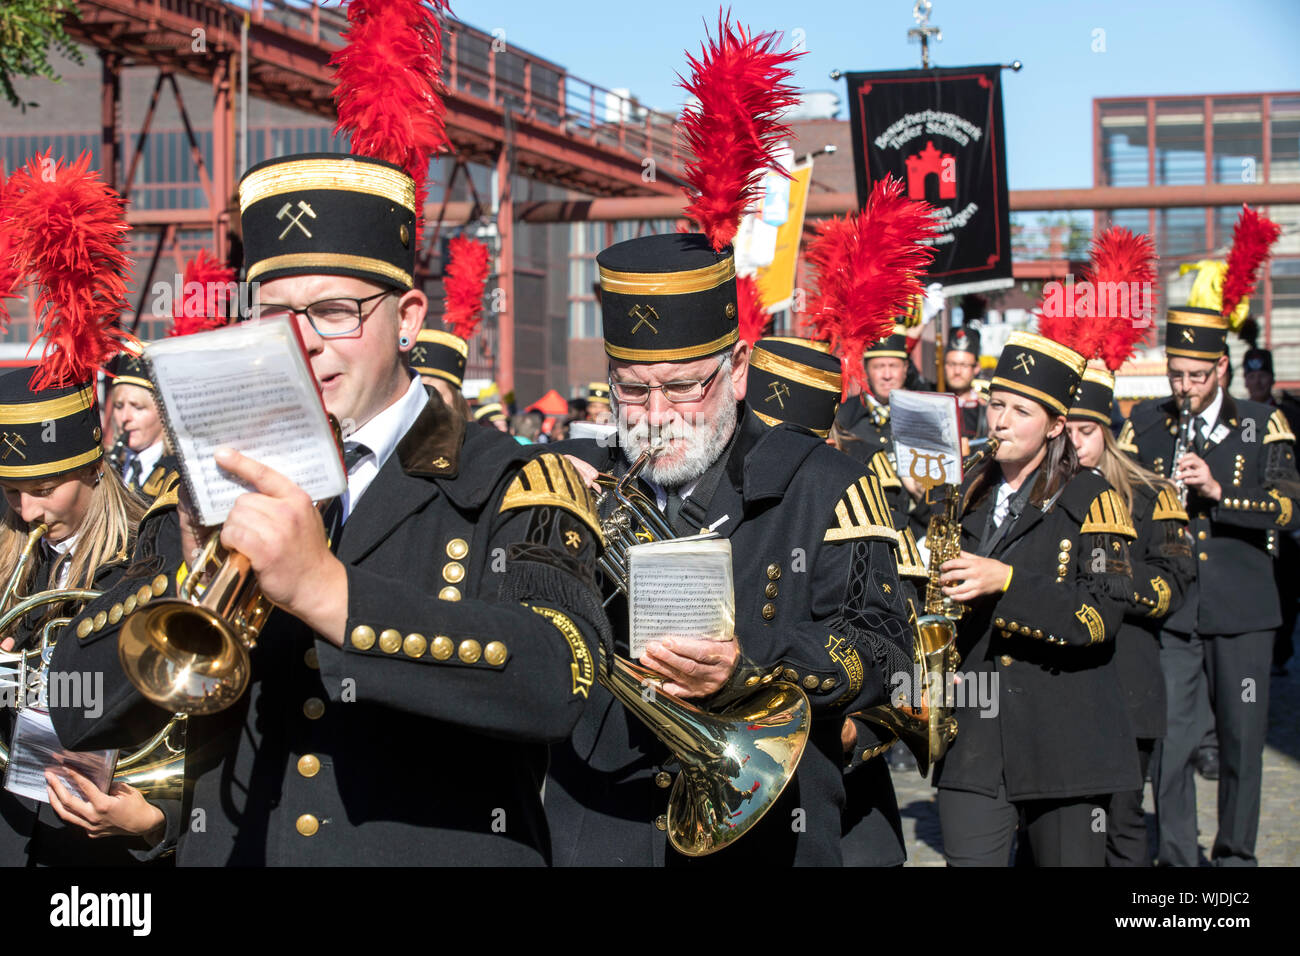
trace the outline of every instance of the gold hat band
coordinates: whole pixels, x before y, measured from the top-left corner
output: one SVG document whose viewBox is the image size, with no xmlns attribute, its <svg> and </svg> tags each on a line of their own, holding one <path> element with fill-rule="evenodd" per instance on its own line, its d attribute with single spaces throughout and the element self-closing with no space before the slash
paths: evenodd
<svg viewBox="0 0 1300 956">
<path fill-rule="evenodd" d="M 121 384 L 133 385 L 153 391 L 155 387 L 153 383 L 146 379 L 128 375 L 120 375 L 113 378 L 111 383 L 112 387 Z"/>
<path fill-rule="evenodd" d="M 308 190 L 339 190 L 373 195 L 399 204 L 415 213 L 415 183 L 405 172 L 347 157 L 335 159 L 303 159 L 272 165 L 248 174 L 239 185 L 240 215 L 255 203 L 287 193 Z"/>
<path fill-rule="evenodd" d="M 467 358 L 468 354 L 468 342 L 453 333 L 444 330 L 422 329 L 417 336 L 417 343 L 428 343 L 439 344 L 450 348 Z"/>
<path fill-rule="evenodd" d="M 1014 332 L 1007 339 L 1004 350 L 1015 346 L 1029 349 L 1045 355 L 1063 364 L 1077 376 L 1081 377 L 1087 365 L 1087 359 L 1075 351 L 1051 339 L 1036 333 Z"/>
<path fill-rule="evenodd" d="M 783 423 L 782 420 L 764 414 L 755 409 L 749 409 L 762 421 L 766 424 L 773 427 Z M 825 429 L 816 429 L 808 428 L 812 433 L 824 439 L 828 437 L 829 433 L 829 428 Z"/>
<path fill-rule="evenodd" d="M 87 384 L 74 393 L 57 398 L 38 402 L 0 405 L 0 425 L 31 424 L 40 424 L 47 421 L 56 420 L 93 408 L 95 404 L 93 385 Z"/>
<path fill-rule="evenodd" d="M 1214 329 L 1220 331 L 1227 331 L 1229 327 L 1228 319 L 1220 315 L 1211 315 L 1183 311 L 1178 309 L 1168 309 L 1167 314 L 1167 323 L 1171 325 L 1183 325 Z"/>
<path fill-rule="evenodd" d="M 838 373 L 815 369 L 757 347 L 750 354 L 750 364 L 758 369 L 815 389 L 834 393 L 838 395 L 842 393 L 842 376 Z"/>
<path fill-rule="evenodd" d="M 1067 415 L 1067 409 L 1058 399 L 1038 389 L 1000 377 L 993 377 L 990 382 L 990 388 L 999 387 L 1018 393 L 1041 402 L 1061 415 Z"/>
<path fill-rule="evenodd" d="M 680 272 L 654 273 L 639 273 L 617 272 L 599 267 L 600 284 L 603 291 L 628 295 L 674 295 L 704 292 L 713 289 L 735 277 L 734 257 L 728 256 L 725 260 L 704 268 Z"/>
<path fill-rule="evenodd" d="M 249 267 L 247 281 L 253 281 L 267 272 L 282 269 L 293 269 L 309 275 L 311 269 L 325 269 L 344 268 L 356 271 L 363 271 L 379 275 L 407 288 L 413 287 L 412 275 L 383 260 L 370 257 L 321 252 L 317 253 L 297 253 L 268 257 Z"/>
<path fill-rule="evenodd" d="M 99 460 L 103 454 L 103 448 L 98 446 L 90 451 L 53 462 L 16 466 L 0 465 L 0 479 L 22 480 L 64 473 Z"/>
<path fill-rule="evenodd" d="M 765 336 L 760 339 L 758 344 L 769 342 L 781 342 L 795 344 L 829 354 L 831 350 L 829 342 L 811 339 L 786 336 Z"/>
<path fill-rule="evenodd" d="M 612 345 L 607 340 L 605 348 L 608 355 L 619 360 L 638 362 L 664 362 L 679 361 L 710 356 L 734 344 L 738 339 L 738 329 L 733 329 L 716 340 L 699 345 L 667 350 L 639 349 L 630 349 Z"/>
<path fill-rule="evenodd" d="M 413 366 L 414 370 L 419 374 L 423 376 L 437 377 L 445 380 L 453 384 L 459 389 L 463 384 L 463 380 L 455 376 L 451 373 L 441 369 L 423 366 Z"/>
<path fill-rule="evenodd" d="M 1110 425 L 1110 417 L 1096 411 L 1075 406 L 1070 409 L 1067 417 L 1073 419 L 1086 418 L 1108 426 Z"/>
<path fill-rule="evenodd" d="M 1215 362 L 1226 353 L 1226 346 L 1222 349 L 1212 352 L 1178 348 L 1172 348 L 1167 345 L 1165 351 L 1168 356 L 1184 357 L 1211 362 Z"/>
<path fill-rule="evenodd" d="M 1113 391 L 1115 384 L 1115 376 L 1107 370 L 1098 368 L 1091 366 L 1087 366 L 1084 370 L 1081 380 L 1105 387 L 1109 390 Z"/>
</svg>

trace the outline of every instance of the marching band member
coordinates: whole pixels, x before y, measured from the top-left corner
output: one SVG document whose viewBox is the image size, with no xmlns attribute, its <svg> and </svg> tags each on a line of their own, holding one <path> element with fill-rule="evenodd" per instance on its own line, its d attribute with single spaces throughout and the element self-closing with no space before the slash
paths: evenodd
<svg viewBox="0 0 1300 956">
<path fill-rule="evenodd" d="M 60 589 L 107 589 L 124 577 L 145 507 L 127 488 L 105 459 L 94 380 L 95 363 L 109 358 L 122 342 L 105 325 L 125 304 L 120 292 L 127 262 L 120 248 L 125 230 L 121 200 L 88 169 L 89 155 L 70 165 L 62 161 L 49 168 L 40 156 L 11 176 L 0 216 L 0 228 L 11 235 L 19 273 L 37 282 L 45 312 L 40 331 L 48 344 L 38 369 L 21 368 L 0 375 L 0 413 L 5 423 L 5 454 L 0 457 L 0 483 L 8 506 L 0 520 L 0 579 L 15 585 L 2 599 L 6 610 L 40 591 Z M 66 777 L 47 770 L 48 805 L 0 791 L 2 860 L 9 865 L 120 865 L 160 855 L 167 849 L 167 823 L 180 809 L 177 801 L 148 802 L 138 790 L 117 782 L 106 792 L 70 768 Z M 38 648 L 44 621 L 67 613 L 67 604 L 49 606 L 18 621 L 0 644 L 5 652 Z M 125 416 L 133 445 L 148 449 L 142 416 Z M 47 530 L 15 578 L 32 530 L 43 524 Z M 178 526 L 161 521 L 155 531 L 176 540 Z M 90 309 L 77 290 L 99 290 Z M 59 643 L 77 643 L 72 631 L 63 629 Z M 79 250 L 71 262 L 52 250 Z M 145 554 L 154 548 L 153 538 L 140 543 Z"/>
<path fill-rule="evenodd" d="M 114 431 L 124 443 L 119 475 L 129 490 L 150 502 L 161 492 L 166 475 L 176 470 L 176 459 L 168 447 L 163 425 L 156 401 L 156 387 L 151 378 L 147 366 L 134 354 L 123 352 L 116 357 L 109 370 L 112 386 L 109 395 L 109 404 Z"/>
<path fill-rule="evenodd" d="M 962 438 L 968 440 L 985 437 L 987 433 L 986 408 L 987 402 L 973 383 L 980 369 L 980 334 L 977 329 L 967 326 L 960 326 L 950 331 L 946 350 L 944 354 L 944 369 L 946 390 L 957 396 L 960 414 L 959 421 Z"/>
<path fill-rule="evenodd" d="M 177 853 L 181 865 L 464 864 L 545 864 L 551 856 L 540 796 L 548 743 L 567 737 L 584 706 L 604 618 L 591 574 L 601 538 L 585 490 L 564 459 L 532 453 L 491 430 L 471 427 L 409 371 L 405 356 L 426 316 L 427 301 L 412 285 L 423 174 L 442 140 L 394 144 L 387 124 L 365 125 L 373 110 L 440 114 L 434 88 L 438 22 L 422 7 L 424 19 L 408 38 L 388 36 L 385 22 L 356 18 L 338 60 L 341 125 L 352 132 L 355 155 L 314 154 L 270 160 L 246 172 L 239 193 L 246 279 L 262 283 L 257 318 L 289 317 L 296 323 L 327 411 L 356 425 L 344 446 L 348 491 L 334 507 L 330 538 L 317 508 L 293 482 L 234 451 L 217 456 L 217 464 L 255 489 L 239 498 L 219 532 L 222 545 L 246 555 L 263 596 L 276 606 L 252 655 L 252 680 L 247 693 L 226 710 L 189 719 L 188 809 L 205 813 L 205 827 L 182 830 Z M 92 621 L 83 639 L 58 644 L 55 670 L 103 670 L 109 698 L 98 720 L 60 708 L 52 714 L 62 740 L 73 747 L 100 747 L 156 729 L 167 715 L 129 684 L 117 659 L 118 617 L 132 596 L 119 587 L 91 604 L 73 628 Z M 183 556 L 191 555 L 202 533 L 182 502 L 183 549 L 159 562 L 140 594 L 175 595 Z M 310 202 L 312 229 L 288 229 L 276 211 Z M 383 51 L 418 48 L 414 62 L 396 63 Z M 374 71 L 379 62 L 402 75 Z M 380 150 L 401 163 L 372 158 Z"/>
<path fill-rule="evenodd" d="M 490 251 L 485 244 L 462 235 L 449 240 L 447 262 L 444 269 L 444 304 L 443 321 L 448 330 L 421 329 L 408 356 L 409 363 L 420 375 L 425 384 L 432 386 L 452 409 L 466 419 L 470 418 L 469 405 L 462 391 L 470 341 L 481 323 L 483 311 L 483 295 L 490 269 Z"/>
<path fill-rule="evenodd" d="M 1033 860 L 1039 865 L 1103 865 L 1105 854 L 1105 827 L 1098 827 L 1110 794 L 1139 788 L 1138 762 L 1115 671 L 1113 638 L 1132 589 L 1127 544 L 1135 537 L 1127 511 L 1103 479 L 1080 467 L 1066 431 L 1066 417 L 1086 359 L 1072 350 L 1042 336 L 1014 332 L 1004 349 L 992 380 L 988 416 L 990 434 L 1000 441 L 994 463 L 965 482 L 961 556 L 942 565 L 944 593 L 970 608 L 957 627 L 967 692 L 954 711 L 959 727 L 955 741 L 934 770 L 945 854 L 950 865 L 1008 865 L 1012 842 L 1022 812 Z"/>
<path fill-rule="evenodd" d="M 468 352 L 467 341 L 447 331 L 422 328 L 417 334 L 415 343 L 408 355 L 409 366 L 419 375 L 423 383 L 436 391 L 448 407 L 468 421 L 473 417 L 462 389 L 464 373 Z"/>
</svg>

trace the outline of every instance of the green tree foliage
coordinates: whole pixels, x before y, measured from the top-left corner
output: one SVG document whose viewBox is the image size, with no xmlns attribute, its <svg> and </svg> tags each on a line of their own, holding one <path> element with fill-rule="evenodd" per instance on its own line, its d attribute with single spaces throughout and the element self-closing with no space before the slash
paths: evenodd
<svg viewBox="0 0 1300 956">
<path fill-rule="evenodd" d="M 84 62 L 80 50 L 64 29 L 63 21 L 65 14 L 77 15 L 76 0 L 0 0 L 0 87 L 11 106 L 24 110 L 37 104 L 23 101 L 13 83 L 20 78 L 39 76 L 57 82 L 59 78 L 48 59 L 51 47 L 78 63 Z"/>
</svg>

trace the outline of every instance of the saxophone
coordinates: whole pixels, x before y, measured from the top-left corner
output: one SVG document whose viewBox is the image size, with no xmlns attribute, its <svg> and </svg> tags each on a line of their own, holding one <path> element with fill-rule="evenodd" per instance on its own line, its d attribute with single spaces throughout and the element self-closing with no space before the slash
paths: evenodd
<svg viewBox="0 0 1300 956">
<path fill-rule="evenodd" d="M 956 625 L 965 612 L 966 607 L 945 595 L 940 581 L 942 565 L 960 554 L 962 489 L 953 484 L 940 484 L 926 490 L 930 501 L 940 500 L 928 523 L 926 539 L 929 550 L 928 577 L 922 615 L 913 619 L 915 687 L 919 692 L 914 701 L 876 705 L 853 715 L 891 732 L 908 747 L 916 759 L 921 776 L 927 776 L 931 764 L 943 756 L 957 735 L 958 727 L 947 691 L 960 660 L 956 645 Z M 998 439 L 991 439 L 962 463 L 966 475 L 991 460 L 998 446 Z M 931 700 L 931 692 L 937 693 L 937 699 Z"/>
</svg>

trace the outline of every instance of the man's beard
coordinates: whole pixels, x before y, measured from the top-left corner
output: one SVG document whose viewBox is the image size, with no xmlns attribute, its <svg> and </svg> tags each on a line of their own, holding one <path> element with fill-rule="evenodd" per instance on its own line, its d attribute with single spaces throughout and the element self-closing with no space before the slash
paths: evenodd
<svg viewBox="0 0 1300 956">
<path fill-rule="evenodd" d="M 659 486 L 669 489 L 681 487 L 699 478 L 721 456 L 736 426 L 738 410 L 734 391 L 729 376 L 723 376 L 719 412 L 710 420 L 691 423 L 679 420 L 658 427 L 652 431 L 646 418 L 630 429 L 621 424 L 620 446 L 629 465 L 652 445 L 652 439 L 666 445 L 673 441 L 674 447 L 651 458 L 641 474 Z"/>
</svg>

